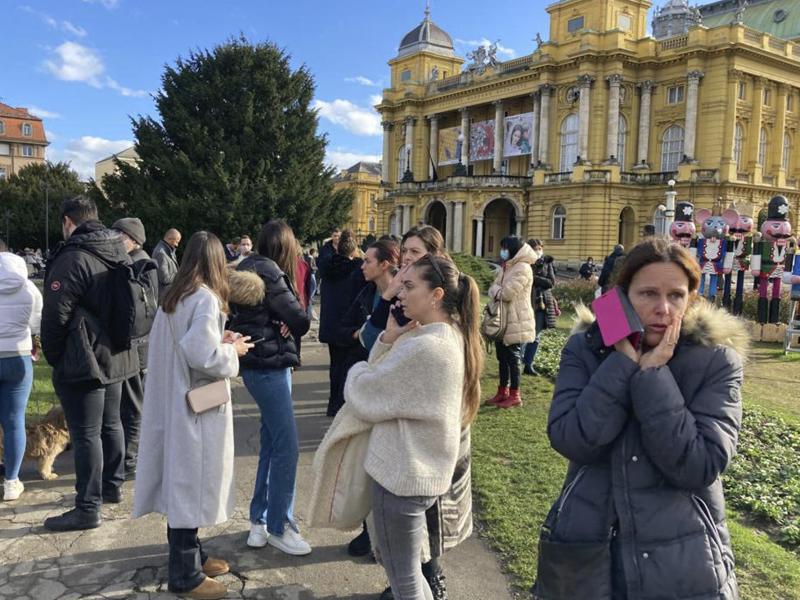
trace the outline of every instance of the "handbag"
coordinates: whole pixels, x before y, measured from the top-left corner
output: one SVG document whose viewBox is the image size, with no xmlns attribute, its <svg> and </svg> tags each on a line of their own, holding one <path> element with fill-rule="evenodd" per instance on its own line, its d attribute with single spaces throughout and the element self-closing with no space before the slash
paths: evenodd
<svg viewBox="0 0 800 600">
<path fill-rule="evenodd" d="M 186 368 L 187 380 L 190 384 L 190 388 L 186 393 L 185 399 L 190 409 L 197 415 L 221 406 L 231 401 L 230 389 L 225 379 L 218 380 L 207 384 L 191 387 L 191 375 L 187 364 Z M 168 321 L 173 341 L 174 348 L 177 354 L 182 354 L 174 330 L 171 318 L 167 316 Z"/>
<path fill-rule="evenodd" d="M 480 332 L 487 340 L 494 341 L 501 341 L 505 334 L 507 327 L 507 310 L 502 300 L 497 299 L 489 301 L 484 308 L 480 328 Z"/>
</svg>

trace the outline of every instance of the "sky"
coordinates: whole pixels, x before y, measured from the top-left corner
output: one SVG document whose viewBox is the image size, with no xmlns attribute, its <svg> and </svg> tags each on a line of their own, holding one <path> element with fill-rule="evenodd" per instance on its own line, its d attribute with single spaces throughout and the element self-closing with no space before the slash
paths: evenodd
<svg viewBox="0 0 800 600">
<path fill-rule="evenodd" d="M 159 88 L 163 67 L 194 50 L 210 49 L 241 33 L 254 43 L 272 41 L 287 51 L 295 68 L 305 64 L 316 80 L 315 104 L 319 111 L 321 132 L 328 135 L 327 162 L 342 169 L 360 160 L 380 160 L 382 133 L 379 114 L 373 109 L 389 79 L 388 60 L 395 56 L 402 36 L 422 22 L 425 0 L 186 0 L 0 0 L 3 17 L 3 64 L 0 79 L 0 102 L 27 109 L 43 118 L 50 145 L 47 151 L 48 161 L 68 161 L 82 177 L 94 176 L 94 162 L 133 144 L 130 118 L 142 115 L 158 116 L 152 96 Z M 533 52 L 537 32 L 548 40 L 548 16 L 544 9 L 551 2 L 544 0 L 431 0 L 431 19 L 450 34 L 461 57 L 479 44 L 499 40 L 498 59 L 507 60 Z"/>
</svg>

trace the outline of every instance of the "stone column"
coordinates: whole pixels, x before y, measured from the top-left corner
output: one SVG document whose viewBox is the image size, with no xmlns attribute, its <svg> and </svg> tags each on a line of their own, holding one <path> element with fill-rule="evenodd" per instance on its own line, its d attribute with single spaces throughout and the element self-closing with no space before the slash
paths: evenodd
<svg viewBox="0 0 800 600">
<path fill-rule="evenodd" d="M 786 122 L 786 100 L 788 92 L 787 86 L 782 84 L 778 84 L 776 92 L 775 105 L 775 111 L 776 115 L 773 130 L 773 135 L 771 151 L 772 157 L 772 166 L 770 173 L 776 175 L 783 174 L 783 145 Z"/>
<path fill-rule="evenodd" d="M 504 134 L 504 114 L 502 101 L 494 101 L 495 113 L 494 143 L 493 172 L 500 175 L 502 169 Z"/>
<path fill-rule="evenodd" d="M 407 155 L 407 171 L 411 173 L 411 181 L 414 181 L 414 153 L 413 149 L 414 127 L 416 120 L 412 117 L 407 117 L 405 121 L 405 144 Z"/>
<path fill-rule="evenodd" d="M 394 209 L 394 224 L 392 228 L 392 234 L 397 236 L 401 235 L 400 229 L 402 228 L 403 214 L 403 205 L 397 205 Z"/>
<path fill-rule="evenodd" d="M 461 132 L 464 136 L 464 140 L 462 146 L 461 162 L 466 170 L 469 163 L 469 149 L 470 133 L 469 112 L 469 108 L 461 108 Z"/>
<path fill-rule="evenodd" d="M 429 180 L 432 180 L 434 176 L 435 167 L 438 163 L 438 141 L 439 137 L 438 132 L 438 115 L 433 115 L 428 116 L 430 127 L 430 135 L 428 164 Z"/>
<path fill-rule="evenodd" d="M 531 166 L 535 168 L 538 161 L 539 151 L 539 136 L 540 100 L 540 92 L 534 92 L 531 96 L 533 102 L 532 117 L 533 122 L 531 136 L 531 153 L 530 160 Z"/>
<path fill-rule="evenodd" d="M 607 132 L 607 145 L 606 152 L 608 164 L 618 164 L 620 157 L 616 155 L 618 154 L 620 107 L 620 86 L 623 79 L 622 75 L 614 74 L 607 78 L 609 85 L 609 102 Z"/>
<path fill-rule="evenodd" d="M 763 78 L 755 77 L 753 83 L 753 92 L 752 113 L 749 125 L 749 130 L 745 135 L 747 142 L 747 152 L 743 163 L 747 165 L 747 170 L 754 174 L 757 165 L 760 171 L 765 166 L 758 163 L 759 155 L 760 133 L 763 123 L 763 92 L 766 81 Z"/>
<path fill-rule="evenodd" d="M 402 216 L 402 231 L 400 236 L 411 229 L 411 215 L 412 205 L 403 205 Z"/>
<path fill-rule="evenodd" d="M 446 222 L 445 243 L 447 249 L 451 251 L 453 250 L 453 237 L 454 203 L 452 202 L 445 203 L 446 211 Z"/>
<path fill-rule="evenodd" d="M 698 102 L 699 83 L 704 74 L 699 69 L 688 73 L 687 78 L 688 84 L 686 100 L 686 108 L 684 148 L 684 153 L 687 162 L 695 161 L 695 153 L 697 126 Z"/>
<path fill-rule="evenodd" d="M 452 239 L 451 249 L 457 253 L 463 252 L 463 233 L 464 223 L 463 219 L 464 209 L 464 202 L 456 202 L 453 204 L 454 212 L 453 210 L 452 228 L 450 232 L 448 232 L 448 237 Z"/>
<path fill-rule="evenodd" d="M 390 165 L 392 164 L 391 147 L 391 131 L 394 124 L 388 121 L 382 121 L 383 133 L 383 148 L 382 169 L 381 178 L 384 183 L 388 183 L 390 180 Z M 400 173 L 398 179 L 402 177 Z"/>
<path fill-rule="evenodd" d="M 515 234 L 516 236 L 521 237 L 522 229 L 523 218 L 521 216 L 517 215 L 516 217 L 515 215 Z"/>
<path fill-rule="evenodd" d="M 540 111 L 539 142 L 539 163 L 543 168 L 547 169 L 549 160 L 548 156 L 549 136 L 550 108 L 550 100 L 554 87 L 549 84 L 543 84 L 539 89 L 541 106 Z"/>
<path fill-rule="evenodd" d="M 579 163 L 584 164 L 590 164 L 588 159 L 589 145 L 589 124 L 591 104 L 591 87 L 595 79 L 590 75 L 585 74 L 578 77 L 578 81 L 580 93 L 579 104 L 579 142 L 578 147 Z"/>
<path fill-rule="evenodd" d="M 476 222 L 476 239 L 474 252 L 475 256 L 479 257 L 483 257 L 483 232 L 484 220 L 483 216 L 473 217 Z"/>
<path fill-rule="evenodd" d="M 651 80 L 646 80 L 638 84 L 641 91 L 641 97 L 639 117 L 638 145 L 637 160 L 634 169 L 649 169 L 648 159 L 651 111 L 651 104 L 652 92 L 654 85 Z"/>
</svg>

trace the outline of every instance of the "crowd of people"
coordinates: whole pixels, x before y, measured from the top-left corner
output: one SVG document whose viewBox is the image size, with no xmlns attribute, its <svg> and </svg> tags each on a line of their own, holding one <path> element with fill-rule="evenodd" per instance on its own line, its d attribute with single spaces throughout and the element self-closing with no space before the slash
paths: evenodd
<svg viewBox="0 0 800 600">
<path fill-rule="evenodd" d="M 470 426 L 479 410 L 484 354 L 481 295 L 475 280 L 456 267 L 437 228 L 419 224 L 399 238 L 386 235 L 362 250 L 351 230 L 335 231 L 318 253 L 303 250 L 290 226 L 279 219 L 266 222 L 254 238 L 244 234 L 224 245 L 212 232 L 194 232 L 178 257 L 182 233 L 170 228 L 155 245 L 151 259 L 143 249 L 147 239 L 142 221 L 129 216 L 105 228 L 91 199 L 81 196 L 63 202 L 60 213 L 63 239 L 47 263 L 43 295 L 31 281 L 24 260 L 0 247 L 0 420 L 4 433 L 4 500 L 14 501 L 25 492 L 18 475 L 25 448 L 25 407 L 32 383 L 32 364 L 42 353 L 53 368 L 53 384 L 70 430 L 76 481 L 75 508 L 44 520 L 47 531 L 70 531 L 100 527 L 102 503 L 120 503 L 125 479 L 134 479 L 133 517 L 159 512 L 167 518 L 168 590 L 189 598 L 224 598 L 228 590 L 215 578 L 231 570 L 226 559 L 205 554 L 198 531 L 227 521 L 234 513 L 234 433 L 229 380 L 239 374 L 260 412 L 260 441 L 245 544 L 256 549 L 268 544 L 293 557 L 312 553 L 294 515 L 299 444 L 292 399 L 292 372 L 302 365 L 301 338 L 310 330 L 315 292 L 320 287 L 319 339 L 328 346 L 330 391 L 327 413 L 333 419 L 326 440 L 358 422 L 369 438 L 353 468 L 370 480 L 360 532 L 346 547 L 352 556 L 377 555 L 390 581 L 380 600 L 439 600 L 447 596 L 441 556 L 472 533 Z M 569 460 L 565 484 L 541 530 L 536 599 L 709 597 L 731 600 L 738 597 L 720 479 L 735 451 L 741 419 L 740 393 L 746 336 L 738 320 L 696 298 L 700 270 L 685 248 L 651 237 L 614 256 L 604 288 L 615 285 L 627 295 L 645 330 L 640 346 L 626 340 L 604 347 L 594 317 L 585 309 L 562 355 L 546 432 L 554 449 Z M 556 326 L 555 269 L 541 242 L 509 235 L 500 242 L 501 263 L 487 299 L 503 307 L 504 327 L 491 341 L 499 372 L 497 393 L 483 403 L 503 409 L 522 406 L 521 376 L 534 375 L 541 332 Z M 594 275 L 593 263 L 580 273 L 587 279 Z"/>
</svg>

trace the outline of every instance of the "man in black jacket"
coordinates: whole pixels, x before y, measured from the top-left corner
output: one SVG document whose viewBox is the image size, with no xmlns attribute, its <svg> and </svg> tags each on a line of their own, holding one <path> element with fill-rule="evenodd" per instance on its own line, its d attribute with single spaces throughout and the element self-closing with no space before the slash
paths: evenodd
<svg viewBox="0 0 800 600">
<path fill-rule="evenodd" d="M 62 202 L 60 216 L 65 242 L 60 245 L 49 262 L 45 282 L 41 334 L 44 355 L 53 368 L 53 385 L 63 408 L 73 444 L 76 478 L 75 508 L 59 516 L 46 519 L 44 525 L 48 530 L 63 531 L 94 528 L 100 526 L 100 506 L 102 502 L 119 503 L 122 496 L 124 439 L 120 419 L 121 382 L 138 372 L 136 349 L 117 351 L 113 348 L 107 331 L 114 306 L 109 302 L 112 265 L 130 262 L 120 235 L 106 228 L 97 219 L 97 208 L 89 198 L 79 196 Z"/>
<path fill-rule="evenodd" d="M 622 263 L 620 259 L 624 257 L 624 248 L 620 243 L 614 246 L 612 253 L 605 258 L 598 283 L 603 293 L 607 292 L 615 283 L 615 275 Z"/>
<path fill-rule="evenodd" d="M 122 383 L 121 408 L 121 419 L 125 442 L 124 472 L 126 480 L 133 480 L 135 476 L 144 392 L 144 386 L 147 364 L 148 341 L 146 336 L 136 340 L 138 363 L 138 372 Z M 120 232 L 125 248 L 132 262 L 147 261 L 154 262 L 142 248 L 146 240 L 145 228 L 139 218 L 123 218 L 115 222 L 111 229 Z M 147 271 L 150 289 L 154 294 L 156 300 L 158 297 L 158 280 L 157 269 Z"/>
</svg>

